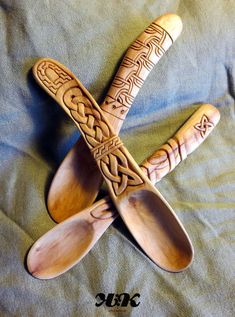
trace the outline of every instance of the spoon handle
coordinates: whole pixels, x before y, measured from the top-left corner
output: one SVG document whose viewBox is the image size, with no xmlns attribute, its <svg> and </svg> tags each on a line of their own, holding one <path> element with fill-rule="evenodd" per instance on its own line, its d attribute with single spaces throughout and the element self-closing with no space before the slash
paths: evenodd
<svg viewBox="0 0 235 317">
<path fill-rule="evenodd" d="M 48 279 L 58 276 L 67 271 L 80 261 L 92 248 L 113 221 L 118 215 L 108 195 L 94 204 L 57 225 L 35 242 L 28 254 L 27 260 L 27 264 L 29 272 L 36 277 L 44 279 Z M 207 137 L 214 128 L 218 122 L 220 117 L 219 111 L 214 107 L 210 105 L 202 105 L 187 121 L 171 140 L 180 135 L 180 140 L 185 139 L 184 146 L 188 154 L 195 150 Z M 168 173 L 176 167 L 180 160 L 175 160 L 175 164 L 171 166 L 169 158 L 171 150 L 167 149 L 168 156 L 162 149 L 168 146 L 168 142 L 152 154 L 149 158 L 145 160 L 141 167 L 143 171 L 146 175 L 151 177 L 152 182 L 158 181 Z M 198 136 L 196 135 L 201 132 L 202 127 L 201 123 L 204 116 L 206 116 L 208 122 L 212 125 L 206 130 L 207 123 L 203 128 L 205 134 Z M 71 223 L 74 228 L 74 237 L 70 240 L 66 240 L 65 237 L 68 237 L 67 231 L 71 233 Z M 76 245 L 76 249 L 81 251 L 76 254 L 69 251 L 69 246 L 74 243 Z M 61 255 L 58 259 L 58 253 L 63 254 L 63 258 L 67 258 L 67 264 L 61 263 Z M 89 242 L 84 249 L 84 242 L 85 238 L 90 237 Z M 86 230 L 84 232 L 77 224 L 82 223 Z M 93 228 L 94 232 L 90 236 L 88 228 Z M 176 159 L 179 156 L 174 154 Z M 195 142 L 194 146 L 191 145 Z"/>
<path fill-rule="evenodd" d="M 154 152 L 139 165 L 145 175 L 150 179 L 153 184 L 155 184 L 176 168 L 178 164 L 184 160 L 203 143 L 218 123 L 220 119 L 220 113 L 217 108 L 210 104 L 202 104 L 190 117 L 175 134 L 164 144 Z M 117 214 L 111 201 L 108 195 L 104 199 L 103 197 L 105 203 L 101 203 L 101 199 L 98 204 L 99 208 L 92 208 L 91 216 L 97 219 L 104 220 L 111 218 L 116 218 Z"/>
<path fill-rule="evenodd" d="M 132 44 L 127 51 L 117 72 L 109 90 L 100 108 L 106 113 L 106 117 L 111 124 L 116 134 L 118 134 L 125 118 L 134 100 L 145 80 L 154 66 L 156 64 L 177 38 L 180 34 L 182 29 L 182 23 L 180 17 L 174 14 L 167 14 L 157 18 L 145 30 Z"/>
<path fill-rule="evenodd" d="M 124 193 L 128 189 L 130 191 L 139 187 L 149 187 L 162 199 L 147 177 L 143 174 L 141 170 L 122 143 L 119 137 L 116 136 L 112 128 L 94 99 L 75 76 L 65 66 L 54 60 L 45 58 L 47 59 L 40 59 L 35 65 L 33 69 L 34 76 L 40 85 L 52 96 L 71 118 L 79 129 L 83 136 L 108 186 L 109 192 L 115 203 L 117 197 Z M 47 72 L 47 76 L 54 78 L 55 83 L 58 77 L 59 79 L 63 78 L 63 81 L 58 80 L 58 85 L 51 87 L 43 76 L 45 68 Z"/>
<path fill-rule="evenodd" d="M 104 101 L 101 106 L 102 110 L 105 112 L 105 116 L 111 124 L 116 135 L 121 128 L 125 117 L 141 87 L 151 70 L 181 33 L 182 27 L 182 22 L 179 16 L 172 14 L 164 14 L 151 23 L 143 33 L 135 40 L 127 51 Z M 47 199 L 47 204 L 48 210 L 51 216 L 56 222 L 60 222 L 77 212 L 77 210 L 82 210 L 93 203 L 98 193 L 103 180 L 101 175 L 83 139 L 81 137 L 68 153 L 57 171 L 51 184 Z M 56 86 L 58 82 L 64 80 L 63 77 L 54 82 L 54 78 L 48 77 L 46 70 L 44 73 L 45 79 L 51 87 Z M 86 192 L 83 188 L 86 182 Z M 84 165 L 89 166 L 89 168 L 84 168 Z"/>
<path fill-rule="evenodd" d="M 176 168 L 178 164 L 184 160 L 203 143 L 218 123 L 220 119 L 220 113 L 217 108 L 210 104 L 203 104 L 197 109 L 175 134 L 175 135 L 143 161 L 140 166 L 145 175 L 150 179 L 153 184 L 155 184 Z M 107 195 L 104 199 L 105 204 L 98 203 L 100 209 L 93 208 L 91 214 L 94 218 L 102 220 L 111 218 L 115 218 L 117 214 L 110 200 Z"/>
<path fill-rule="evenodd" d="M 175 167 L 197 148 L 205 139 L 210 133 L 217 124 L 220 118 L 220 114 L 218 110 L 213 106 L 209 104 L 204 104 L 193 114 L 181 128 L 177 131 L 175 135 L 171 138 L 154 153 L 141 164 L 142 169 L 148 177 L 154 184 L 159 181 L 167 174 L 172 171 Z"/>
</svg>

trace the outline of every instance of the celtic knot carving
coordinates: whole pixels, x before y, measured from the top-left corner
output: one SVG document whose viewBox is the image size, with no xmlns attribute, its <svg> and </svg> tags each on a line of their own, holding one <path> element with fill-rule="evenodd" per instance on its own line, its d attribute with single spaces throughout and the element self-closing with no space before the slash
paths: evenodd
<svg viewBox="0 0 235 317">
<path fill-rule="evenodd" d="M 98 146 L 91 150 L 92 153 L 96 161 L 102 158 L 113 151 L 118 148 L 122 145 L 122 143 L 119 137 L 115 136 L 113 137 L 107 141 Z"/>
<path fill-rule="evenodd" d="M 91 102 L 83 93 L 80 87 L 73 87 L 65 92 L 63 98 L 64 104 L 69 108 L 71 115 L 82 131 L 90 147 L 91 151 L 107 181 L 111 182 L 114 193 L 118 196 L 125 190 L 127 186 L 134 186 L 144 183 L 141 178 L 136 172 L 131 170 L 126 157 L 120 148 L 122 144 L 121 140 L 111 132 L 108 125 L 99 111 L 92 106 Z"/>
<path fill-rule="evenodd" d="M 100 168 L 103 174 L 112 184 L 113 189 L 116 196 L 120 195 L 128 186 L 136 186 L 144 183 L 141 177 L 137 174 L 137 170 L 131 169 L 129 162 L 123 151 L 121 147 L 115 150 L 111 153 L 109 153 L 101 159 L 102 160 L 97 161 Z"/>
<path fill-rule="evenodd" d="M 115 195 L 119 195 L 125 190 L 127 186 L 134 186 L 142 184 L 144 181 L 139 174 L 138 170 L 131 164 L 123 151 L 121 140 L 113 133 L 99 108 L 94 106 L 91 98 L 85 92 L 83 87 L 79 81 L 75 80 L 74 76 L 60 65 L 53 62 L 53 60 L 43 61 L 37 67 L 37 76 L 40 82 L 50 91 L 57 101 L 59 101 L 72 118 L 80 129 L 93 155 L 97 162 L 100 169 L 113 191 Z"/>
<path fill-rule="evenodd" d="M 44 61 L 38 66 L 37 73 L 37 74 L 39 78 L 43 83 L 50 91 L 51 93 L 55 95 L 59 88 L 64 84 L 72 79 L 68 74 L 59 67 L 53 63 L 49 61 Z"/>
<path fill-rule="evenodd" d="M 73 119 L 78 123 L 80 128 L 82 131 L 87 142 L 91 149 L 99 145 L 109 139 L 113 135 L 103 117 L 100 112 L 93 107 L 91 102 L 83 93 L 79 86 L 70 88 L 64 93 L 63 99 L 64 103 L 69 109 Z"/>
<path fill-rule="evenodd" d="M 173 41 L 169 34 L 160 26 L 153 22 L 145 31 L 130 47 L 120 66 L 120 67 L 104 102 L 101 106 L 102 110 L 106 111 L 121 120 L 124 120 L 130 107 L 133 103 L 134 99 L 149 73 L 156 63 L 165 52 L 165 43 L 172 43 Z"/>
<path fill-rule="evenodd" d="M 209 121 L 208 117 L 204 114 L 203 115 L 201 118 L 200 122 L 194 125 L 194 128 L 199 131 L 200 131 L 200 134 L 202 138 L 205 138 L 206 134 L 214 127 L 214 124 L 213 123 Z"/>
</svg>

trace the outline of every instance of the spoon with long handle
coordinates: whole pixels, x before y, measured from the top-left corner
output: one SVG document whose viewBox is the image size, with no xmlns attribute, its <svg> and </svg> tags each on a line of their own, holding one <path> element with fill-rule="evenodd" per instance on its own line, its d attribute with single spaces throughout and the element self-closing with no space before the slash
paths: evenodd
<svg viewBox="0 0 235 317">
<path fill-rule="evenodd" d="M 134 42 L 128 49 L 101 107 L 104 112 L 106 117 L 112 126 L 114 132 L 118 134 L 125 118 L 133 102 L 141 87 L 151 70 L 180 34 L 182 29 L 182 23 L 180 18 L 174 14 L 166 14 L 156 19 L 146 29 Z M 98 193 L 103 180 L 95 162 L 82 138 L 72 147 L 72 148 L 66 156 L 53 179 L 48 195 L 47 202 L 48 210 L 51 216 L 56 222 L 60 222 L 72 215 L 92 204 Z M 48 85 L 52 90 L 57 88 L 57 83 L 67 79 L 58 77 L 57 81 L 50 77 L 50 72 L 47 68 L 47 72 L 42 73 Z"/>
<path fill-rule="evenodd" d="M 34 276 L 41 279 L 50 279 L 58 276 L 67 271 L 79 262 L 87 254 L 118 215 L 108 195 L 94 204 L 57 225 L 37 240 L 31 248 L 27 256 L 27 266 L 30 273 Z M 177 132 L 177 133 L 140 165 L 144 173 L 151 179 L 153 184 L 159 181 L 170 172 L 183 160 L 203 142 L 219 121 L 220 117 L 219 111 L 211 105 L 205 104 L 200 107 Z M 175 249 L 175 254 L 179 251 Z"/>
<path fill-rule="evenodd" d="M 193 249 L 189 238 L 185 230 L 173 210 L 167 202 L 144 174 L 122 143 L 119 137 L 115 135 L 110 125 L 94 99 L 72 72 L 63 65 L 52 59 L 43 58 L 39 60 L 33 68 L 33 73 L 38 83 L 48 94 L 52 96 L 72 119 L 78 127 L 86 142 L 106 182 L 109 194 L 115 206 L 132 235 L 148 256 L 156 263 L 161 263 L 161 267 L 170 271 L 180 271 L 184 269 L 191 263 L 193 256 Z M 41 72 L 47 70 L 49 64 L 51 65 L 50 70 L 51 77 L 57 80 L 58 74 L 67 80 L 58 83 L 56 90 L 51 88 L 41 75 Z M 168 257 L 171 251 L 169 246 L 173 244 L 180 244 L 182 253 L 175 256 Z M 161 244 L 168 247 L 163 250 L 159 247 Z"/>
</svg>

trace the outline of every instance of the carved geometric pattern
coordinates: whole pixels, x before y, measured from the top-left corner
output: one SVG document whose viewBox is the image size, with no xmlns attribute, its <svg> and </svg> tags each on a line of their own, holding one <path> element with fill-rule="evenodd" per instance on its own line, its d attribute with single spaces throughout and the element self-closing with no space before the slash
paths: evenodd
<svg viewBox="0 0 235 317">
<path fill-rule="evenodd" d="M 120 195 L 128 186 L 136 186 L 142 184 L 144 182 L 135 169 L 131 169 L 129 162 L 127 158 L 123 152 L 122 148 L 118 148 L 120 149 L 115 150 L 111 153 L 108 154 L 98 161 L 97 162 L 102 172 L 106 179 L 107 179 L 112 183 L 112 187 L 114 192 L 116 196 Z"/>
<path fill-rule="evenodd" d="M 73 118 L 80 128 L 89 145 L 101 171 L 105 177 L 111 184 L 113 190 L 116 196 L 120 195 L 125 190 L 127 186 L 134 186 L 142 184 L 144 182 L 137 173 L 137 171 L 131 170 L 128 160 L 119 147 L 122 145 L 120 139 L 111 132 L 104 118 L 100 112 L 92 106 L 91 102 L 83 93 L 81 89 L 77 86 L 69 89 L 64 93 L 63 100 L 66 107 L 68 107 Z"/>
<path fill-rule="evenodd" d="M 134 186 L 142 184 L 144 182 L 135 167 L 132 166 L 121 148 L 122 144 L 121 140 L 111 131 L 101 111 L 92 105 L 92 103 L 82 90 L 80 84 L 73 78 L 57 65 L 53 64 L 53 62 L 43 62 L 38 66 L 37 75 L 45 86 L 60 100 L 68 111 L 80 129 L 93 155 L 96 160 L 101 171 L 111 186 L 115 195 L 119 195 L 125 190 L 127 186 Z"/>
<path fill-rule="evenodd" d="M 91 102 L 83 93 L 78 85 L 68 89 L 64 92 L 63 99 L 65 106 L 69 109 L 72 116 L 76 123 L 78 123 L 88 144 L 91 149 L 94 148 L 114 136 L 101 113 L 97 109 L 93 107 Z"/>
<path fill-rule="evenodd" d="M 196 129 L 201 132 L 200 133 L 201 137 L 204 138 L 209 131 L 214 127 L 214 124 L 213 123 L 209 121 L 208 117 L 204 114 L 203 115 L 199 123 L 195 124 L 194 127 Z"/>
<path fill-rule="evenodd" d="M 116 149 L 123 145 L 123 144 L 118 136 L 111 137 L 108 141 L 104 142 L 100 145 L 92 149 L 91 151 L 96 161 L 102 158 L 106 155 L 110 153 Z"/>
<path fill-rule="evenodd" d="M 68 74 L 56 65 L 48 61 L 43 61 L 39 66 L 37 72 L 40 79 L 49 90 L 55 95 L 59 88 L 64 84 L 72 79 Z"/>
<path fill-rule="evenodd" d="M 169 34 L 160 26 L 153 22 L 145 31 L 130 47 L 120 66 L 120 67 L 104 102 L 101 106 L 102 110 L 103 110 L 124 121 L 124 119 L 138 92 L 149 73 L 156 63 L 165 52 L 164 45 L 164 41 L 173 41 Z"/>
</svg>

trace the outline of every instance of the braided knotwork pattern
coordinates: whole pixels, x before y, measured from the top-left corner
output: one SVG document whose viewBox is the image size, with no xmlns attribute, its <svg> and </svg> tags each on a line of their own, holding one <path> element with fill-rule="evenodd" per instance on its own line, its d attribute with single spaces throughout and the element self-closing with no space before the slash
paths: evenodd
<svg viewBox="0 0 235 317">
<path fill-rule="evenodd" d="M 99 145 L 107 140 L 114 135 L 110 130 L 109 126 L 108 126 L 100 112 L 95 108 L 92 105 L 91 101 L 83 94 L 82 90 L 78 87 L 74 87 L 66 91 L 63 98 L 65 104 L 68 108 L 73 118 L 78 124 L 84 135 L 91 149 Z"/>
<path fill-rule="evenodd" d="M 213 130 L 214 125 L 204 113 L 203 116 L 201 118 L 200 122 L 194 125 L 194 128 L 199 131 L 200 131 L 200 134 L 202 138 L 206 138 L 205 137 L 212 128 Z"/>
<path fill-rule="evenodd" d="M 38 64 L 35 70 L 39 82 L 48 92 L 52 93 L 53 96 L 73 119 L 81 131 L 93 155 L 97 162 L 100 169 L 116 196 L 121 194 L 125 190 L 127 186 L 136 186 L 144 182 L 139 174 L 138 170 L 130 164 L 129 160 L 123 152 L 122 143 L 120 139 L 113 133 L 99 108 L 94 107 L 93 101 L 86 92 L 81 83 L 78 82 L 72 74 L 61 65 L 52 60 L 44 60 Z"/>
<path fill-rule="evenodd" d="M 72 117 L 79 126 L 84 135 L 85 138 L 89 145 L 93 155 L 106 179 L 110 182 L 113 190 L 116 196 L 120 195 L 125 190 L 127 186 L 135 186 L 143 183 L 142 179 L 134 168 L 130 168 L 129 162 L 126 156 L 121 149 L 122 143 L 120 139 L 113 134 L 100 111 L 93 107 L 91 102 L 86 95 L 85 96 L 79 86 L 68 89 L 64 94 L 63 99 L 64 103 L 69 110 Z"/>
<path fill-rule="evenodd" d="M 120 195 L 128 186 L 136 186 L 142 184 L 144 182 L 139 174 L 135 170 L 130 168 L 129 162 L 126 156 L 123 152 L 122 148 L 120 148 L 115 150 L 111 153 L 109 153 L 101 159 L 98 163 L 101 170 L 105 177 L 112 183 L 112 187 L 114 192 L 116 196 Z"/>
<path fill-rule="evenodd" d="M 93 155 L 96 161 L 97 160 L 102 159 L 103 157 L 112 152 L 116 149 L 117 149 L 123 144 L 118 136 L 115 136 L 106 141 L 100 145 L 95 147 L 92 151 L 91 149 Z"/>
</svg>

